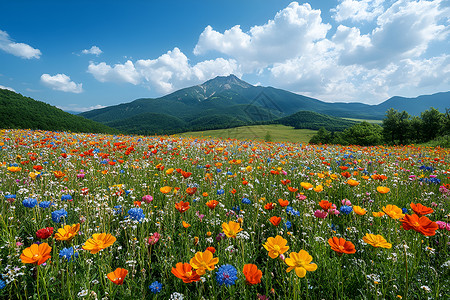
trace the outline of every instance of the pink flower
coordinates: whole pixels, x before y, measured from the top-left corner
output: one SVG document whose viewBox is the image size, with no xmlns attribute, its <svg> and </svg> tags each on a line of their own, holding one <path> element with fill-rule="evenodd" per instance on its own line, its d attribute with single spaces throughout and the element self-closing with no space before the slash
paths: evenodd
<svg viewBox="0 0 450 300">
<path fill-rule="evenodd" d="M 351 206 L 351 202 L 347 199 L 344 199 L 340 202 L 342 202 L 342 206 L 343 205 Z"/>
<path fill-rule="evenodd" d="M 148 239 L 148 244 L 151 245 L 155 245 L 159 240 L 161 235 L 157 232 L 153 233 Z"/>
<path fill-rule="evenodd" d="M 19 247 L 23 245 L 24 244 L 20 242 L 16 242 L 16 246 Z"/>
<path fill-rule="evenodd" d="M 146 195 L 142 197 L 142 201 L 148 204 L 149 203 L 152 201 L 153 201 L 153 197 L 150 195 Z"/>
<path fill-rule="evenodd" d="M 281 171 L 282 175 L 287 175 L 287 172 L 284 170 Z"/>
<path fill-rule="evenodd" d="M 200 214 L 199 210 L 198 212 L 197 210 L 196 214 L 200 220 L 201 222 L 202 220 L 205 216 L 204 214 Z"/>
<path fill-rule="evenodd" d="M 306 196 L 302 194 L 297 194 L 296 198 L 299 200 L 303 200 L 307 199 L 307 196 Z"/>
<path fill-rule="evenodd" d="M 446 229 L 447 225 L 447 223 L 442 221 L 437 221 L 435 222 L 439 227 L 439 229 Z"/>
<path fill-rule="evenodd" d="M 325 211 L 320 210 L 316 210 L 314 213 L 314 216 L 318 218 L 325 219 L 327 217 L 328 213 Z"/>
<path fill-rule="evenodd" d="M 437 203 L 433 202 L 432 201 L 431 206 L 437 207 Z"/>
<path fill-rule="evenodd" d="M 85 175 L 84 173 L 79 173 L 78 175 L 77 173 L 77 178 L 82 179 L 86 176 Z"/>
</svg>

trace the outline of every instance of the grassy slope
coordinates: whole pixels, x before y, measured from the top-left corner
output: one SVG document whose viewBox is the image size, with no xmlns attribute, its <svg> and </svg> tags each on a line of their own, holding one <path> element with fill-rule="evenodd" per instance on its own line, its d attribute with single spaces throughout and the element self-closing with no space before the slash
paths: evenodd
<svg viewBox="0 0 450 300">
<path fill-rule="evenodd" d="M 268 132 L 271 138 L 270 140 L 274 142 L 296 142 L 307 143 L 316 132 L 316 130 L 302 129 L 295 129 L 292 127 L 281 125 L 257 125 L 253 126 L 246 126 L 227 129 L 203 131 L 180 133 L 179 136 L 206 137 L 218 137 L 226 139 L 228 138 L 237 139 L 245 139 L 264 140 Z"/>
<path fill-rule="evenodd" d="M 358 122 L 362 122 L 364 121 L 370 123 L 377 124 L 381 125 L 383 121 L 382 120 L 368 119 L 349 118 L 342 118 L 344 119 Z"/>
</svg>

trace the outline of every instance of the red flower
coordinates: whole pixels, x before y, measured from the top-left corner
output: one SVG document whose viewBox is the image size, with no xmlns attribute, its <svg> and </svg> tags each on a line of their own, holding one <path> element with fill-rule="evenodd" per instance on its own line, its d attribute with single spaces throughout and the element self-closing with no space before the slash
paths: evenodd
<svg viewBox="0 0 450 300">
<path fill-rule="evenodd" d="M 246 264 L 245 266 L 244 264 L 243 272 L 246 279 L 246 283 L 249 285 L 253 285 L 257 284 L 261 282 L 262 272 L 262 271 L 258 269 L 256 265 L 252 264 Z"/>
<path fill-rule="evenodd" d="M 326 211 L 332 207 L 332 203 L 326 200 L 323 200 L 319 202 L 319 206 L 320 205 L 322 209 Z"/>
<path fill-rule="evenodd" d="M 424 215 L 433 213 L 434 211 L 433 209 L 422 205 L 423 204 L 417 203 L 418 204 L 411 203 L 410 206 L 413 211 L 419 216 L 423 216 Z"/>
<path fill-rule="evenodd" d="M 328 240 L 328 242 L 331 247 L 331 249 L 335 251 L 338 255 L 342 255 L 344 253 L 348 254 L 352 254 L 356 252 L 355 247 L 353 243 L 349 241 L 347 241 L 343 238 L 333 237 Z"/>
<path fill-rule="evenodd" d="M 190 202 L 185 202 L 181 201 L 177 203 L 175 203 L 175 208 L 181 213 L 185 212 L 186 211 L 190 208 L 189 203 Z"/>
<path fill-rule="evenodd" d="M 196 193 L 197 189 L 196 187 L 190 187 L 186 189 L 186 193 L 189 195 L 192 195 Z"/>
<path fill-rule="evenodd" d="M 435 235 L 435 231 L 439 228 L 437 224 L 437 223 L 434 222 L 430 220 L 425 216 L 419 217 L 418 215 L 414 214 L 410 216 L 410 215 L 406 214 L 400 221 L 402 222 L 403 229 L 408 230 L 412 229 L 426 236 L 433 236 Z"/>
<path fill-rule="evenodd" d="M 270 203 L 265 204 L 264 208 L 267 210 L 271 210 L 274 209 L 276 204 L 270 202 Z"/>
<path fill-rule="evenodd" d="M 46 227 L 48 228 L 39 229 L 36 233 L 37 238 L 42 239 L 46 239 L 52 235 L 53 233 L 54 228 L 52 227 Z"/>
<path fill-rule="evenodd" d="M 352 175 L 348 172 L 342 172 L 341 175 L 346 178 L 352 177 L 350 176 Z"/>
<path fill-rule="evenodd" d="M 220 203 L 216 200 L 211 200 L 207 202 L 206 201 L 206 205 L 211 209 L 213 209 Z"/>
<path fill-rule="evenodd" d="M 281 217 L 274 216 L 269 219 L 269 220 L 274 226 L 278 226 L 281 221 Z"/>
<path fill-rule="evenodd" d="M 289 201 L 288 200 L 278 199 L 278 201 L 281 207 L 284 207 L 289 205 Z"/>
<path fill-rule="evenodd" d="M 217 251 L 216 250 L 214 247 L 208 247 L 205 249 L 209 251 L 213 254 Z"/>
</svg>

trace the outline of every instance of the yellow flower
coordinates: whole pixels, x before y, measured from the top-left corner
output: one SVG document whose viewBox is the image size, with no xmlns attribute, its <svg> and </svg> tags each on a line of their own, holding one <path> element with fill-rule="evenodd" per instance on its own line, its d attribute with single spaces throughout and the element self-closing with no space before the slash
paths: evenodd
<svg viewBox="0 0 450 300">
<path fill-rule="evenodd" d="M 223 223 L 222 226 L 224 232 L 227 237 L 232 238 L 236 238 L 237 233 L 243 230 L 240 226 L 240 224 L 236 222 L 232 221 L 227 222 L 229 223 Z"/>
<path fill-rule="evenodd" d="M 390 190 L 388 187 L 378 186 L 377 189 L 378 192 L 382 194 L 385 194 L 389 192 Z"/>
<path fill-rule="evenodd" d="M 323 190 L 323 186 L 321 185 L 317 185 L 314 189 L 315 192 L 322 192 Z"/>
<path fill-rule="evenodd" d="M 66 225 L 62 228 L 59 228 L 57 233 L 55 234 L 55 238 L 56 240 L 65 241 L 71 241 L 77 234 L 80 229 L 80 225 L 79 223 L 77 224 L 70 225 Z"/>
<path fill-rule="evenodd" d="M 313 188 L 313 185 L 309 183 L 305 182 L 301 182 L 301 184 L 300 184 L 304 189 L 309 190 Z"/>
<path fill-rule="evenodd" d="M 386 207 L 382 207 L 382 210 L 390 217 L 394 219 L 404 218 L 405 214 L 403 214 L 402 209 L 398 207 L 395 205 L 387 205 Z"/>
<path fill-rule="evenodd" d="M 359 206 L 353 206 L 353 209 L 356 214 L 360 215 L 364 215 L 366 214 L 366 210 L 362 208 Z"/>
<path fill-rule="evenodd" d="M 290 247 L 285 244 L 287 244 L 287 240 L 278 235 L 275 238 L 271 237 L 268 238 L 265 244 L 263 244 L 264 248 L 268 251 L 269 251 L 269 256 L 273 259 L 277 258 L 279 255 L 285 253 L 289 248 Z"/>
<path fill-rule="evenodd" d="M 380 211 L 378 212 L 372 212 L 372 215 L 375 217 L 381 217 L 385 215 L 385 213 Z"/>
<path fill-rule="evenodd" d="M 30 171 L 29 176 L 32 180 L 35 180 L 36 179 L 39 174 L 40 176 L 40 172 L 31 172 Z"/>
<path fill-rule="evenodd" d="M 7 170 L 11 172 L 18 172 L 22 170 L 22 169 L 21 167 L 17 167 L 11 166 L 13 167 L 8 167 Z"/>
<path fill-rule="evenodd" d="M 212 271 L 210 270 L 214 270 L 215 266 L 219 261 L 219 258 L 213 258 L 213 253 L 208 250 L 204 251 L 206 252 L 197 252 L 194 257 L 190 260 L 190 264 L 192 268 L 196 269 L 196 273 L 201 276 L 205 274 L 207 270 Z"/>
<path fill-rule="evenodd" d="M 116 240 L 116 238 L 110 234 L 102 233 L 100 234 L 96 233 L 98 234 L 93 234 L 92 238 L 88 239 L 82 247 L 85 250 L 87 250 L 91 252 L 91 254 L 95 254 L 104 249 L 112 245 Z"/>
<path fill-rule="evenodd" d="M 373 246 L 374 247 L 378 248 L 378 247 L 390 249 L 392 246 L 392 244 L 387 242 L 385 238 L 384 237 L 380 235 L 376 235 L 367 233 L 363 238 L 364 242 Z"/>
<path fill-rule="evenodd" d="M 172 168 L 166 170 L 166 174 L 169 175 L 173 173 L 174 169 Z"/>
<path fill-rule="evenodd" d="M 290 253 L 288 258 L 285 259 L 286 264 L 290 267 L 288 268 L 287 268 L 286 272 L 290 272 L 291 270 L 295 269 L 295 272 L 298 277 L 302 278 L 306 276 L 306 271 L 314 271 L 317 269 L 317 265 L 313 263 L 311 263 L 312 259 L 312 256 L 308 254 L 309 253 L 304 250 L 299 250 L 301 251 L 297 253 L 293 252 Z"/>
</svg>

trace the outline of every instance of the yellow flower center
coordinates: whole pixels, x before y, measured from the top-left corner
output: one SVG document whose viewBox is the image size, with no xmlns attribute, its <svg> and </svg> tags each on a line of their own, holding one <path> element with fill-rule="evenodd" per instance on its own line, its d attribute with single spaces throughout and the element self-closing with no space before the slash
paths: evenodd
<svg viewBox="0 0 450 300">
<path fill-rule="evenodd" d="M 280 246 L 278 245 L 274 245 L 273 248 L 274 251 L 279 252 L 280 250 Z"/>
</svg>

